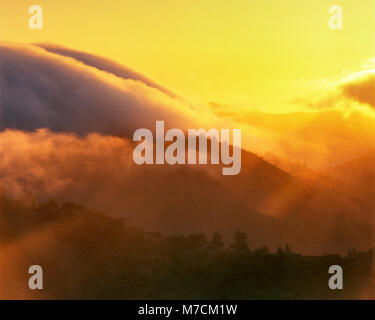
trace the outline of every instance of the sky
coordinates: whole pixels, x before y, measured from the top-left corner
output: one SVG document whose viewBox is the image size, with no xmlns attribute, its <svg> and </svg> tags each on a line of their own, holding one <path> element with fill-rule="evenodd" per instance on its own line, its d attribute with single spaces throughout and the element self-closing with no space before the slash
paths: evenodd
<svg viewBox="0 0 375 320">
<path fill-rule="evenodd" d="M 15 0 L 0 0 L 0 39 L 7 41 L 24 43 L 49 42 L 107 57 L 143 73 L 174 91 L 194 101 L 213 102 L 239 109 L 250 109 L 279 113 L 299 110 L 304 107 L 295 102 L 298 97 L 330 81 L 340 75 L 358 70 L 365 61 L 374 56 L 375 28 L 375 1 L 363 0 L 359 3 L 353 0 L 320 0 L 312 1 L 290 0 L 287 6 L 283 0 L 252 1 L 248 0 L 225 1 L 221 0 L 161 1 L 139 0 L 135 1 L 119 0 L 104 1 L 74 0 L 41 0 L 35 1 Z M 28 7 L 34 4 L 40 4 L 44 11 L 44 30 L 31 30 L 28 26 Z M 329 15 L 328 10 L 333 3 L 343 6 L 343 30 L 331 30 L 328 26 Z"/>
</svg>

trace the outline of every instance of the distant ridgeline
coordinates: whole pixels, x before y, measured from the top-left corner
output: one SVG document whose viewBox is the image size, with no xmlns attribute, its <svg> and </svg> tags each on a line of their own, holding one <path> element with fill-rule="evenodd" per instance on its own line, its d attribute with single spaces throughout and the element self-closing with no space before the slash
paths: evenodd
<svg viewBox="0 0 375 320">
<path fill-rule="evenodd" d="M 53 200 L 29 206 L 1 195 L 0 202 L 0 249 L 2 270 L 12 270 L 0 273 L 0 286 L 9 289 L 7 298 L 22 297 L 16 282 L 25 278 L 24 272 L 30 264 L 37 264 L 43 266 L 45 277 L 43 294 L 51 298 L 64 299 L 232 299 L 250 299 L 369 298 L 374 298 L 371 280 L 373 276 L 372 261 L 373 249 L 362 253 L 351 249 L 345 257 L 339 255 L 305 256 L 293 253 L 288 246 L 271 253 L 266 247 L 248 248 L 246 233 L 236 231 L 232 243 L 225 245 L 219 232 L 208 237 L 204 234 L 164 236 L 159 233 L 149 233 L 128 226 L 121 220 L 88 210 L 82 206 L 71 203 L 60 205 Z M 329 265 L 340 264 L 345 271 L 344 280 L 344 290 L 329 290 L 327 285 Z M 35 291 L 35 299 L 40 294 Z"/>
</svg>

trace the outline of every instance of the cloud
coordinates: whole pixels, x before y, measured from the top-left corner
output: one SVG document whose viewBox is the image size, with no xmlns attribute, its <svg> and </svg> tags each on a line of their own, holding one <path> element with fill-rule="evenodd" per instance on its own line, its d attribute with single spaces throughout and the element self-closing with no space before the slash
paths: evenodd
<svg viewBox="0 0 375 320">
<path fill-rule="evenodd" d="M 322 96 L 321 92 L 318 93 L 314 92 L 314 97 L 297 97 L 290 102 L 297 105 L 301 105 L 309 110 L 326 110 L 333 109 L 336 107 L 342 107 L 337 105 L 342 101 L 341 96 L 340 98 L 341 93 L 336 90 L 332 91 L 325 92 Z"/>
<path fill-rule="evenodd" d="M 86 65 L 94 67 L 99 70 L 102 70 L 124 79 L 130 79 L 143 82 L 145 84 L 150 87 L 158 89 L 172 98 L 176 98 L 181 99 L 178 95 L 174 93 L 170 90 L 152 80 L 141 74 L 125 66 L 106 58 L 93 55 L 88 53 L 75 50 L 63 47 L 55 44 L 45 43 L 38 43 L 34 44 L 50 52 L 63 56 L 71 57 L 77 60 L 82 62 Z"/>
<path fill-rule="evenodd" d="M 375 110 L 375 74 L 371 73 L 367 73 L 363 76 L 361 76 L 349 82 L 342 85 L 341 89 L 344 96 L 360 103 L 365 104 L 369 106 Z"/>
<path fill-rule="evenodd" d="M 212 233 L 215 229 L 231 232 L 241 225 L 251 224 L 251 214 L 255 212 L 245 201 L 235 200 L 228 195 L 228 187 L 216 181 L 222 179 L 220 165 L 179 165 L 175 166 L 161 165 L 149 165 L 139 166 L 135 164 L 132 157 L 134 146 L 130 139 L 92 133 L 86 136 L 78 136 L 72 133 L 55 133 L 45 128 L 34 132 L 28 132 L 9 130 L 0 133 L 0 186 L 13 198 L 22 199 L 28 202 L 46 200 L 52 198 L 62 202 L 68 201 L 83 204 L 95 210 L 100 210 L 110 214 L 125 217 L 128 224 L 150 230 L 173 232 L 208 230 Z M 231 218 L 231 222 L 227 221 L 233 207 L 247 214 Z"/>
<path fill-rule="evenodd" d="M 309 110 L 332 110 L 332 109 L 345 111 L 362 110 L 370 109 L 372 112 L 375 108 L 375 70 L 373 64 L 371 68 L 366 64 L 362 70 L 350 73 L 331 79 L 323 79 L 320 81 L 315 81 L 313 85 L 306 83 L 307 93 L 292 100 L 291 103 L 305 107 Z M 310 90 L 308 89 L 312 86 L 316 88 Z"/>
<path fill-rule="evenodd" d="M 230 119 L 257 131 L 258 135 L 263 137 L 264 143 L 254 144 L 252 150 L 263 154 L 270 153 L 289 160 L 301 162 L 312 168 L 327 168 L 332 166 L 360 156 L 375 149 L 375 118 L 359 110 L 336 110 L 304 111 L 281 114 L 275 113 L 268 113 L 250 110 L 237 112 L 235 108 L 215 103 L 210 103 L 211 109 L 218 116 Z"/>
<path fill-rule="evenodd" d="M 209 108 L 219 117 L 231 120 L 255 130 L 257 135 L 263 138 L 263 143 L 257 143 L 250 149 L 260 154 L 273 154 L 288 161 L 301 162 L 310 168 L 326 170 L 330 167 L 361 156 L 375 150 L 375 133 L 373 129 L 375 125 L 375 70 L 372 63 L 371 69 L 368 64 L 365 69 L 338 77 L 305 83 L 306 93 L 290 102 L 298 106 L 299 111 L 287 113 L 269 113 L 258 111 L 252 109 L 240 110 L 232 106 L 228 106 L 217 103 L 211 103 Z"/>
<path fill-rule="evenodd" d="M 73 56 L 81 60 L 49 52 L 37 46 L 0 43 L 1 70 L 0 75 L 1 94 L 0 99 L 0 129 L 13 128 L 28 130 L 35 130 L 41 128 L 48 128 L 54 131 L 74 132 L 80 134 L 95 132 L 106 134 L 129 136 L 137 129 L 142 127 L 153 128 L 156 120 L 163 119 L 167 126 L 185 128 L 189 125 L 193 127 L 197 120 L 196 115 L 189 104 L 151 81 L 138 74 L 104 60 L 88 55 L 91 60 L 87 59 L 84 53 L 66 51 Z M 88 61 L 89 65 L 82 61 Z"/>
<path fill-rule="evenodd" d="M 371 89 L 374 82 L 369 72 L 339 81 L 324 92 L 325 98 L 320 100 L 318 112 L 299 112 L 287 114 L 273 114 L 250 110 L 240 110 L 213 102 L 208 111 L 203 108 L 199 112 L 186 101 L 167 89 L 137 72 L 104 58 L 50 44 L 20 45 L 0 43 L 1 70 L 0 75 L 0 131 L 9 128 L 32 131 L 42 128 L 47 128 L 56 132 L 72 132 L 83 135 L 93 132 L 110 135 L 130 137 L 136 129 L 144 127 L 154 129 L 156 120 L 164 120 L 167 129 L 173 127 L 182 128 L 243 128 L 243 148 L 262 154 L 270 152 L 304 162 L 313 167 L 329 165 L 341 162 L 374 148 L 373 119 L 361 113 L 356 109 L 326 110 L 325 105 L 334 106 L 351 103 L 374 103 Z M 309 102 L 309 109 L 313 108 L 314 102 Z M 344 113 L 353 110 L 351 117 Z"/>
</svg>

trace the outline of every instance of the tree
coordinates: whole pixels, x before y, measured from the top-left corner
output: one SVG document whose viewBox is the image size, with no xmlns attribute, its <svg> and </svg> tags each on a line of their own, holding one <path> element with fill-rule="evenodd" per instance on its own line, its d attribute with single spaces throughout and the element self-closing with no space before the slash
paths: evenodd
<svg viewBox="0 0 375 320">
<path fill-rule="evenodd" d="M 285 247 L 285 252 L 286 254 L 290 254 L 291 252 L 289 244 L 287 243 Z"/>
<path fill-rule="evenodd" d="M 211 244 L 213 248 L 220 249 L 224 247 L 224 244 L 222 236 L 219 232 L 215 232 L 212 237 L 211 240 Z"/>
<path fill-rule="evenodd" d="M 237 230 L 234 235 L 234 240 L 232 245 L 230 247 L 236 251 L 241 252 L 248 251 L 249 249 L 247 243 L 247 237 L 246 233 L 241 232 Z"/>
</svg>

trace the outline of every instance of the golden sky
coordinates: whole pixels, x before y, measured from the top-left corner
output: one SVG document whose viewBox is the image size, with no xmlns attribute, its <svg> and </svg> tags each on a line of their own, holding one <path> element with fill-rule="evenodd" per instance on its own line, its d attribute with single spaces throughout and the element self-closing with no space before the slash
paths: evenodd
<svg viewBox="0 0 375 320">
<path fill-rule="evenodd" d="M 111 58 L 149 76 L 185 96 L 197 101 L 215 102 L 232 106 L 279 112 L 291 111 L 299 108 L 292 100 L 308 91 L 323 79 L 331 79 L 349 71 L 357 70 L 365 60 L 374 56 L 375 28 L 375 2 L 371 0 L 342 0 L 333 2 L 329 0 L 291 0 L 287 2 L 280 0 L 255 1 L 251 0 L 193 0 L 189 1 L 161 0 L 112 0 L 108 1 L 72 0 L 39 0 L 35 1 L 16 0 L 0 0 L 0 36 L 3 40 L 26 43 L 37 42 L 51 42 Z M 28 7 L 34 4 L 42 5 L 44 12 L 44 30 L 30 30 L 28 26 Z M 330 30 L 328 26 L 329 7 L 336 3 L 343 7 L 343 30 Z"/>
</svg>

